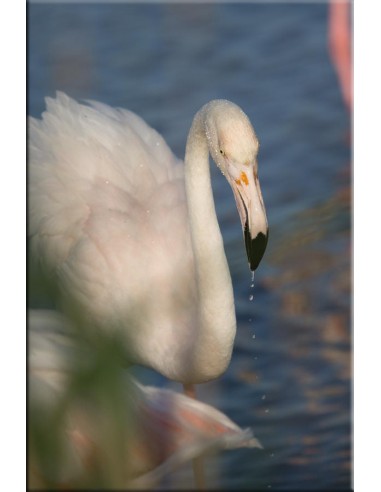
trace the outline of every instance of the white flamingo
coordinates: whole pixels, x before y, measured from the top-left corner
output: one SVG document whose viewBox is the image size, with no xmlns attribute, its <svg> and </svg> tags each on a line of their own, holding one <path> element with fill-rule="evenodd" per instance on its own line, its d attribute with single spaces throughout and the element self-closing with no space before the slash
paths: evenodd
<svg viewBox="0 0 381 492">
<path fill-rule="evenodd" d="M 93 102 L 82 106 L 61 92 L 55 99 L 46 98 L 47 109 L 40 120 L 29 118 L 29 186 L 30 234 L 34 251 L 58 278 L 62 291 L 81 314 L 83 325 L 94 330 L 115 330 L 122 338 L 131 362 L 151 367 L 167 377 L 187 385 L 204 382 L 220 376 L 229 365 L 236 329 L 236 322 L 232 284 L 216 215 L 210 179 L 209 153 L 232 187 L 242 224 L 250 269 L 256 269 L 265 251 L 268 234 L 267 220 L 258 178 L 257 162 L 258 140 L 249 119 L 239 107 L 227 100 L 214 100 L 202 107 L 195 116 L 188 136 L 184 165 L 176 159 L 161 136 L 134 113 Z"/>
</svg>

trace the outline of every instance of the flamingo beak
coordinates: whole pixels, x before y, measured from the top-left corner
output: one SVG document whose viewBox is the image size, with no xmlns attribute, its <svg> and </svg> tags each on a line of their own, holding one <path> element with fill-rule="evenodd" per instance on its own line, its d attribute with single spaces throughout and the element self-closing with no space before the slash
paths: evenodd
<svg viewBox="0 0 381 492">
<path fill-rule="evenodd" d="M 253 272 L 256 270 L 265 252 L 268 240 L 268 226 L 265 208 L 262 196 L 258 177 L 255 172 L 249 174 L 246 169 L 240 171 L 238 175 L 236 169 L 234 173 L 235 179 L 230 180 L 241 221 L 244 236 L 247 255 L 250 268 Z"/>
</svg>

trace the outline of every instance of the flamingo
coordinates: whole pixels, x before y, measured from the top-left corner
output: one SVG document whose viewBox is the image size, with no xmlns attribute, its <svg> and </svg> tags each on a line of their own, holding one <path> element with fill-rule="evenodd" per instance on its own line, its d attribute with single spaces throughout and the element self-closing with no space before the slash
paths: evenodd
<svg viewBox="0 0 381 492">
<path fill-rule="evenodd" d="M 345 104 L 351 114 L 353 107 L 352 69 L 351 43 L 352 41 L 352 35 L 350 23 L 351 21 L 351 4 L 348 0 L 339 2 L 332 0 L 329 2 L 328 15 L 328 45 L 332 61 L 337 74 L 340 87 Z"/>
<path fill-rule="evenodd" d="M 126 438 L 128 446 L 123 447 L 125 452 L 122 457 L 123 479 L 119 484 L 133 488 L 150 488 L 156 486 L 168 473 L 197 456 L 221 449 L 232 449 L 242 447 L 261 447 L 259 441 L 254 438 L 250 429 L 243 430 L 216 408 L 171 390 L 141 385 L 125 371 L 121 387 L 128 397 L 123 401 L 122 416 L 118 429 Z M 84 404 L 78 389 L 73 391 L 73 382 L 83 370 L 88 380 L 95 376 L 100 361 L 90 357 L 88 351 L 70 333 L 70 321 L 58 312 L 50 310 L 30 310 L 28 314 L 29 326 L 29 356 L 30 388 L 29 403 L 33 417 L 37 412 L 46 416 L 53 415 L 63 402 L 67 402 L 63 416 L 63 430 L 61 464 L 54 473 L 47 477 L 47 471 L 35 448 L 34 453 L 34 464 L 31 468 L 31 482 L 41 487 L 48 480 L 51 485 L 72 488 L 84 483 L 89 474 L 93 476 L 104 461 L 104 451 L 99 436 L 99 425 L 95 405 Z"/>
<path fill-rule="evenodd" d="M 268 225 L 258 177 L 257 157 L 259 142 L 248 117 L 236 104 L 226 100 L 214 100 L 204 105 L 195 115 L 187 140 L 184 165 L 175 157 L 161 136 L 134 113 L 93 101 L 82 105 L 59 91 L 55 98 L 46 98 L 46 109 L 41 120 L 29 118 L 29 184 L 30 238 L 33 251 L 60 286 L 63 308 L 79 317 L 82 330 L 92 338 L 105 332 L 119 337 L 126 352 L 128 364 L 139 364 L 152 368 L 172 380 L 183 383 L 186 394 L 195 397 L 194 384 L 216 379 L 226 370 L 231 358 L 236 329 L 236 321 L 232 283 L 215 210 L 210 176 L 209 153 L 232 188 L 241 221 L 249 266 L 252 271 L 256 270 L 264 254 L 268 239 Z M 194 464 L 196 482 L 204 482 L 197 460 Z"/>
<path fill-rule="evenodd" d="M 130 362 L 150 367 L 172 380 L 191 385 L 215 379 L 225 371 L 230 361 L 236 329 L 236 322 L 232 284 L 215 210 L 209 170 L 209 152 L 232 188 L 242 225 L 250 269 L 254 272 L 262 259 L 268 240 L 268 225 L 258 177 L 257 156 L 259 142 L 249 119 L 237 105 L 225 100 L 214 100 L 203 106 L 194 117 L 187 141 L 184 165 L 174 156 L 161 136 L 134 113 L 95 102 L 83 106 L 59 91 L 55 99 L 46 98 L 46 109 L 41 120 L 29 118 L 29 233 L 33 251 L 59 283 L 66 305 L 74 306 L 92 333 L 105 331 L 120 334 Z"/>
</svg>

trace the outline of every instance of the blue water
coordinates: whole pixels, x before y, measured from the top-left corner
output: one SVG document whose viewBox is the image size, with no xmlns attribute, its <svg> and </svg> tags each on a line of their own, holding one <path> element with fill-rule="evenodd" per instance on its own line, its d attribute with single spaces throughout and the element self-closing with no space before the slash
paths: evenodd
<svg viewBox="0 0 381 492">
<path fill-rule="evenodd" d="M 241 228 L 229 187 L 219 172 L 212 169 L 215 200 L 233 281 L 238 321 L 238 331 L 231 365 L 222 379 L 199 387 L 200 398 L 217 406 L 243 427 L 250 426 L 264 446 L 263 450 L 240 450 L 223 453 L 208 463 L 208 484 L 219 489 L 343 489 L 351 487 L 351 385 L 350 160 L 350 122 L 327 50 L 327 6 L 323 4 L 254 4 L 199 4 L 29 5 L 28 79 L 29 113 L 37 117 L 44 110 L 44 98 L 59 89 L 76 98 L 93 99 L 134 110 L 160 132 L 177 155 L 183 157 L 187 133 L 193 116 L 202 104 L 213 98 L 227 98 L 239 104 L 249 116 L 260 139 L 259 172 L 270 228 L 270 238 L 267 252 L 255 278 L 255 289 L 250 289 L 251 277 L 247 266 Z M 189 486 L 190 469 L 183 469 L 162 486 Z M 42 294 L 32 289 L 29 293 L 31 306 L 50 305 Z M 142 371 L 141 379 L 165 385 L 161 377 Z"/>
</svg>

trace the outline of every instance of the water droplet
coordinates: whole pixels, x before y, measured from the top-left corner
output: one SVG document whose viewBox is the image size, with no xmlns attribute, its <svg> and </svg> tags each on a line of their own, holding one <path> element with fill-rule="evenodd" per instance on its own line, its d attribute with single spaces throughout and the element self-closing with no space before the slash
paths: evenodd
<svg viewBox="0 0 381 492">
<path fill-rule="evenodd" d="M 252 318 L 249 318 L 249 322 L 252 322 Z"/>
<path fill-rule="evenodd" d="M 267 409 L 266 408 L 265 413 L 269 413 L 269 409 Z"/>
<path fill-rule="evenodd" d="M 262 395 L 261 399 L 264 400 L 266 399 L 266 395 Z"/>
<path fill-rule="evenodd" d="M 254 284 L 254 279 L 255 273 L 253 270 L 251 273 L 251 279 L 253 286 Z"/>
<path fill-rule="evenodd" d="M 253 333 L 252 338 L 255 339 L 256 337 L 255 333 L 254 335 Z"/>
<path fill-rule="evenodd" d="M 254 297 L 253 295 L 250 295 L 249 300 L 252 301 Z"/>
</svg>

